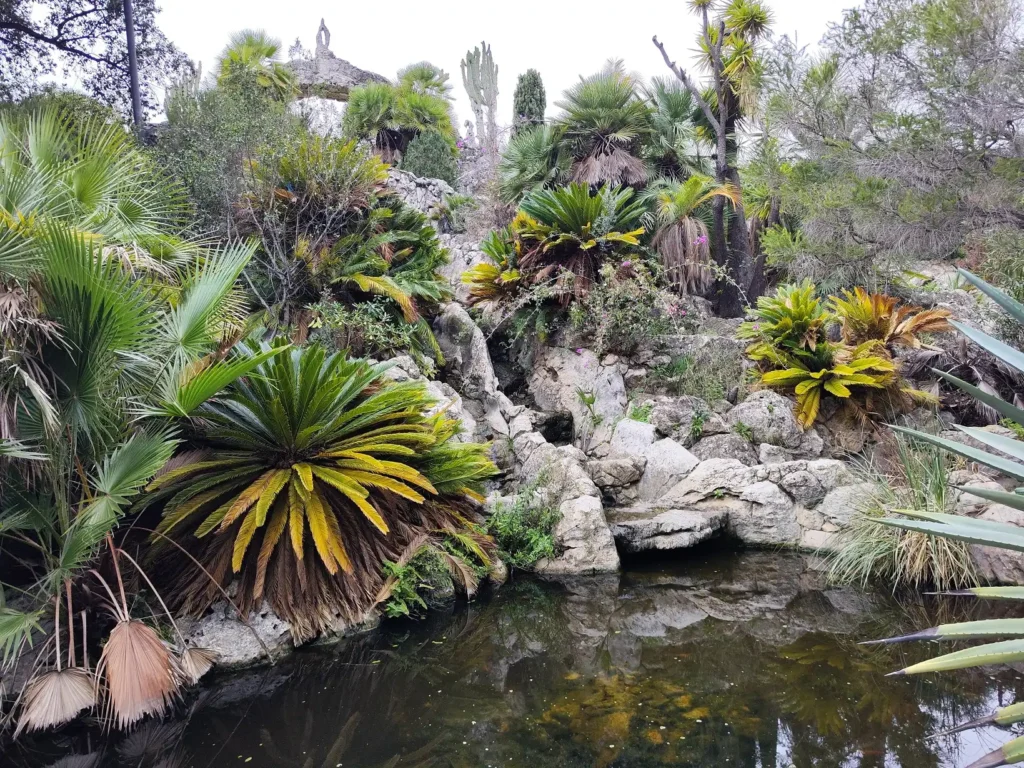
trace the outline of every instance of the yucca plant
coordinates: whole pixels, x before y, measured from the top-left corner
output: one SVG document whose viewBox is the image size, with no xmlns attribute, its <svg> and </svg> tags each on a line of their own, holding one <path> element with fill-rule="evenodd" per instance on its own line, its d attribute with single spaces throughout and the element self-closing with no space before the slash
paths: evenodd
<svg viewBox="0 0 1024 768">
<path fill-rule="evenodd" d="M 710 176 L 692 175 L 684 181 L 658 180 L 644 193 L 643 198 L 653 204 L 654 234 L 650 243 L 661 259 L 665 272 L 665 277 L 672 289 L 682 294 L 704 294 L 710 287 L 715 277 L 711 269 L 710 231 L 713 227 L 713 217 L 710 202 L 717 197 L 725 198 L 735 205 L 739 192 L 733 185 L 716 185 Z"/>
<path fill-rule="evenodd" d="M 483 446 L 455 441 L 460 425 L 442 413 L 427 415 L 438 405 L 420 381 L 394 383 L 384 376 L 386 368 L 332 354 L 315 345 L 290 351 L 257 368 L 257 375 L 238 381 L 201 409 L 191 441 L 199 448 L 183 454 L 151 484 L 146 504 L 163 503 L 163 517 L 155 545 L 168 536 L 193 553 L 218 583 L 238 582 L 238 603 L 246 613 L 265 600 L 292 625 L 292 633 L 300 642 L 332 629 L 340 616 L 347 622 L 361 620 L 383 585 L 382 562 L 395 562 L 415 536 L 443 533 L 455 536 L 484 561 L 490 545 L 471 523 L 483 481 L 496 471 Z M 161 548 L 158 572 L 165 574 L 173 605 L 189 613 L 202 613 L 220 593 L 190 560 L 183 560 L 176 548 Z M 238 352 L 238 360 L 258 359 L 273 350 L 251 346 Z"/>
<path fill-rule="evenodd" d="M 540 190 L 524 198 L 511 228 L 523 244 L 519 265 L 521 270 L 530 275 L 531 282 L 538 283 L 554 279 L 563 302 L 586 295 L 595 280 L 602 258 L 616 249 L 637 247 L 644 230 L 639 224 L 644 207 L 630 188 L 604 186 L 594 195 L 585 184 L 573 184 L 556 190 Z"/>
<path fill-rule="evenodd" d="M 987 641 L 910 666 L 893 674 L 912 675 L 996 664 L 1007 664 L 1024 660 L 1024 619 L 1009 618 L 940 625 L 909 635 L 879 642 L 899 642 L 923 639 L 943 641 Z M 885 517 L 880 522 L 890 526 L 927 535 L 955 539 L 963 542 L 1024 552 L 1024 529 L 1016 525 L 936 512 L 900 510 L 902 517 Z M 958 427 L 963 433 L 999 453 L 994 453 L 915 430 L 896 428 L 912 437 L 993 468 L 1018 481 L 1024 481 L 1024 442 L 978 429 Z M 951 322 L 960 332 L 1006 364 L 1024 373 L 1024 354 L 1001 341 L 971 327 Z M 993 394 L 943 372 L 935 371 L 938 375 L 986 404 L 1014 423 L 1024 424 L 1024 410 Z M 973 763 L 969 768 L 995 768 L 1024 761 L 1024 736 L 1010 741 L 997 750 Z M 1018 323 L 1024 323 L 1024 306 L 969 272 L 960 269 L 960 274 L 1001 307 Z M 994 724 L 1006 726 L 1024 721 L 1024 704 L 1018 703 L 1000 709 L 987 716 L 960 726 L 954 732 Z M 1006 492 L 968 486 L 956 486 L 960 491 L 1024 512 L 1024 491 Z M 955 593 L 993 599 L 1024 600 L 1024 586 L 979 587 Z"/>
</svg>

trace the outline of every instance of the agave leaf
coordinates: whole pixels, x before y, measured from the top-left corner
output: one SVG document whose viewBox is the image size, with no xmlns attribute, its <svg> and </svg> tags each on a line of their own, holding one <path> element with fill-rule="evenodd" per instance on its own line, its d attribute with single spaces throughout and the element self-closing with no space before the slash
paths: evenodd
<svg viewBox="0 0 1024 768">
<path fill-rule="evenodd" d="M 1013 639 L 964 649 L 921 662 L 891 674 L 898 675 L 906 675 L 945 671 L 995 664 L 1006 664 L 1024 660 L 1024 639 Z"/>
<path fill-rule="evenodd" d="M 894 519 L 888 518 L 882 518 L 877 521 L 884 525 L 925 534 L 955 539 L 971 543 L 1024 551 L 1024 529 L 1018 529 L 1019 534 L 999 533 L 970 525 L 978 521 L 968 518 L 964 518 L 964 523 L 957 525 Z"/>
<path fill-rule="evenodd" d="M 967 270 L 958 268 L 959 274 L 973 284 L 1005 310 L 1018 322 L 1024 324 L 1024 306 L 1002 291 L 996 288 Z"/>
<path fill-rule="evenodd" d="M 997 491 L 979 487 L 953 485 L 953 487 L 963 492 L 1022 511 L 1024 511 L 1024 495 L 1002 491 Z"/>
<path fill-rule="evenodd" d="M 958 454 L 1005 473 L 1020 480 L 1024 480 L 1024 466 L 1008 459 L 1003 458 L 962 443 L 904 427 L 889 425 L 894 431 L 904 433 L 918 440 L 924 441 Z"/>
<path fill-rule="evenodd" d="M 1019 371 L 1024 372 L 1024 354 L 1007 344 L 985 333 L 966 325 L 954 321 L 950 323 L 958 330 L 986 351 Z"/>
<path fill-rule="evenodd" d="M 982 429 L 955 425 L 957 429 L 978 441 L 1014 458 L 1024 461 L 1024 444 L 1018 440 L 1011 438 Z M 1024 472 L 1024 463 L 1020 467 Z"/>
<path fill-rule="evenodd" d="M 1024 424 L 1024 410 L 1017 407 L 1003 399 L 981 389 L 945 372 L 932 368 L 931 370 L 938 376 L 971 395 L 975 398 L 1007 418 L 1020 424 Z"/>
<path fill-rule="evenodd" d="M 991 768 L 1018 763 L 1024 760 L 1024 737 L 1018 737 L 1005 744 L 999 749 L 992 752 L 971 764 L 966 768 Z"/>
<path fill-rule="evenodd" d="M 998 709 L 984 717 L 963 723 L 932 735 L 932 738 L 949 735 L 960 732 L 990 725 L 1008 726 L 1024 720 L 1024 701 Z"/>
<path fill-rule="evenodd" d="M 955 596 L 973 596 L 986 599 L 1003 599 L 1024 600 L 1024 587 L 1014 587 L 976 587 L 963 590 L 959 590 L 946 593 Z"/>
<path fill-rule="evenodd" d="M 1015 619 L 1011 618 L 973 621 L 940 625 L 917 632 L 901 636 L 871 642 L 866 644 L 888 644 L 921 640 L 960 640 L 993 637 L 1024 636 L 1024 619 Z"/>
</svg>

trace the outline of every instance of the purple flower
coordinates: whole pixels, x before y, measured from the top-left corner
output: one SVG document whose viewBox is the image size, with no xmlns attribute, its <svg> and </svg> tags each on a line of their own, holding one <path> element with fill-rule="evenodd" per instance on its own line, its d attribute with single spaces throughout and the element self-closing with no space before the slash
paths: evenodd
<svg viewBox="0 0 1024 768">
<path fill-rule="evenodd" d="M 622 262 L 621 266 L 625 268 L 628 268 L 632 266 L 632 264 L 631 260 L 626 260 Z"/>
<path fill-rule="evenodd" d="M 577 355 L 582 355 L 584 351 L 583 348 L 577 348 L 575 351 Z"/>
<path fill-rule="evenodd" d="M 695 245 L 703 245 L 707 243 L 708 239 L 706 235 L 700 235 L 694 242 Z"/>
</svg>

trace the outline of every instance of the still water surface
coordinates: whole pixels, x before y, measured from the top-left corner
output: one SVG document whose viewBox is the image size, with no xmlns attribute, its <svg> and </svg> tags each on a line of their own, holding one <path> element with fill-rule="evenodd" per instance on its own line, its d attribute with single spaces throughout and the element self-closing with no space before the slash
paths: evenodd
<svg viewBox="0 0 1024 768">
<path fill-rule="evenodd" d="M 528 768 L 652 768 L 666 766 L 929 768 L 964 766 L 1010 737 L 998 728 L 925 741 L 927 735 L 1024 697 L 1021 683 L 1013 672 L 969 672 L 914 678 L 885 678 L 884 674 L 937 650 L 938 646 L 861 646 L 858 641 L 914 630 L 936 620 L 964 619 L 979 609 L 971 604 L 900 605 L 886 597 L 825 586 L 807 558 L 795 555 L 708 553 L 680 562 L 643 565 L 621 576 L 587 578 L 561 585 L 520 578 L 491 597 L 420 622 L 387 622 L 375 632 L 334 647 L 308 650 L 267 671 L 214 678 L 169 721 L 148 724 L 127 737 L 106 739 L 85 727 L 8 748 L 2 762 L 20 767 L 89 768 L 136 766 L 160 768 L 336 768 L 524 766 Z"/>
</svg>

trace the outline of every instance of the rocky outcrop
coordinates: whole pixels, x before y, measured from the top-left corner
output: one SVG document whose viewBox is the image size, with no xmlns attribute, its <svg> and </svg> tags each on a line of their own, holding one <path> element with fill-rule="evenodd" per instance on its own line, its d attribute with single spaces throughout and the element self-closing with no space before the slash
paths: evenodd
<svg viewBox="0 0 1024 768">
<path fill-rule="evenodd" d="M 462 275 L 469 269 L 486 260 L 486 257 L 480 249 L 479 239 L 465 234 L 443 234 L 439 236 L 442 244 L 449 252 L 449 262 L 441 267 L 439 271 L 447 280 L 457 301 L 463 304 L 467 304 L 469 297 L 469 287 L 462 282 Z"/>
<path fill-rule="evenodd" d="M 313 58 L 291 60 L 288 65 L 294 73 L 303 97 L 316 96 L 343 102 L 347 101 L 352 88 L 372 82 L 388 83 L 388 79 L 381 75 L 360 69 L 349 62 L 336 57 L 330 49 L 330 34 L 322 20 L 317 36 L 317 49 Z"/>
<path fill-rule="evenodd" d="M 392 167 L 388 170 L 388 186 L 404 203 L 428 216 L 436 215 L 440 205 L 445 198 L 455 194 L 455 190 L 445 181 L 438 179 L 422 178 L 398 168 Z"/>
<path fill-rule="evenodd" d="M 715 434 L 703 438 L 694 444 L 691 449 L 692 454 L 702 461 L 714 458 L 721 458 L 734 459 L 747 466 L 752 466 L 766 461 L 760 461 L 757 453 L 748 439 L 736 433 Z"/>
<path fill-rule="evenodd" d="M 625 552 L 632 553 L 653 550 L 669 550 L 690 548 L 719 534 L 726 526 L 727 516 L 726 512 L 706 513 L 683 509 L 664 509 L 652 508 L 649 504 L 612 510 L 608 514 L 611 530 L 617 543 Z"/>
<path fill-rule="evenodd" d="M 538 350 L 528 382 L 529 390 L 538 407 L 546 411 L 563 411 L 572 413 L 575 433 L 578 439 L 583 437 L 589 450 L 609 441 L 616 422 L 624 416 L 627 400 L 623 376 L 625 365 L 618 362 L 605 366 L 592 351 L 584 349 L 573 350 L 546 346 Z M 588 408 L 580 393 L 594 397 L 594 404 Z"/>
</svg>

